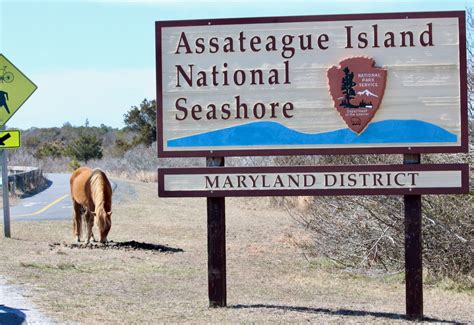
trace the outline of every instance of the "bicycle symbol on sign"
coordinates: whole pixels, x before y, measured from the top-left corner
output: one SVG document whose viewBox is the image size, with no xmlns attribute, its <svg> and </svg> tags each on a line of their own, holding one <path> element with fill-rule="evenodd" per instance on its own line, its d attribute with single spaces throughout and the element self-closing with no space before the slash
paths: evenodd
<svg viewBox="0 0 474 325">
<path fill-rule="evenodd" d="M 6 71 L 7 66 L 4 66 L 3 69 L 0 69 L 0 83 L 6 82 L 4 83 L 10 83 L 14 80 L 14 76 L 12 72 Z"/>
</svg>

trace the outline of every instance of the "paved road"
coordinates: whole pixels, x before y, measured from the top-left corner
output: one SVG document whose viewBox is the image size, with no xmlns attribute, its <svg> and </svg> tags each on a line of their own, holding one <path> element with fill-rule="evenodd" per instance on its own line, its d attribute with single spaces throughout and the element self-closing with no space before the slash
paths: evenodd
<svg viewBox="0 0 474 325">
<path fill-rule="evenodd" d="M 19 221 L 42 220 L 53 220 L 70 219 L 72 207 L 71 199 L 69 193 L 70 192 L 69 185 L 69 174 L 46 174 L 46 178 L 51 182 L 50 186 L 46 189 L 30 197 L 24 198 L 18 201 L 10 210 L 11 220 Z"/>
</svg>

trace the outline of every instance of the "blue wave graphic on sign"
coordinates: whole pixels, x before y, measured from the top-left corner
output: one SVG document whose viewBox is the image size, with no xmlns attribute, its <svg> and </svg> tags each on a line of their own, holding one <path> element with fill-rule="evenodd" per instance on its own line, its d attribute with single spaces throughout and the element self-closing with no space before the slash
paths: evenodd
<svg viewBox="0 0 474 325">
<path fill-rule="evenodd" d="M 347 128 L 323 133 L 309 134 L 296 131 L 288 128 L 279 123 L 273 122 L 256 122 L 181 138 L 168 140 L 168 147 L 195 147 L 218 146 L 241 146 L 284 145 L 337 144 L 360 144 L 407 143 L 457 142 L 457 136 L 436 125 L 418 120 L 387 120 L 371 123 L 362 134 L 358 135 Z"/>
</svg>

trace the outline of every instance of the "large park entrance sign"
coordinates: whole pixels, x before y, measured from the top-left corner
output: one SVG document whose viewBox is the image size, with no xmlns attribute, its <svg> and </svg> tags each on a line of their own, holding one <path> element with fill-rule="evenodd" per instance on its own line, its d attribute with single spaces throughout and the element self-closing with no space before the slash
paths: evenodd
<svg viewBox="0 0 474 325">
<path fill-rule="evenodd" d="M 207 157 L 207 168 L 159 169 L 159 195 L 163 197 L 207 196 L 208 216 L 209 297 L 211 306 L 226 306 L 225 217 L 225 196 L 319 195 L 404 195 L 405 211 L 406 290 L 407 314 L 410 318 L 422 318 L 421 194 L 459 194 L 468 192 L 468 166 L 460 164 L 420 165 L 420 153 L 468 152 L 465 12 L 430 12 L 426 13 L 405 13 L 172 21 L 156 22 L 157 132 L 159 157 Z M 361 154 L 365 153 L 404 153 L 404 165 L 376 166 L 327 166 L 232 168 L 224 167 L 224 156 L 317 154 Z"/>
<path fill-rule="evenodd" d="M 159 155 L 163 157 L 342 153 L 458 152 L 466 150 L 467 134 L 466 95 L 465 28 L 459 12 L 427 13 L 302 17 L 289 17 L 157 22 L 157 64 Z"/>
</svg>

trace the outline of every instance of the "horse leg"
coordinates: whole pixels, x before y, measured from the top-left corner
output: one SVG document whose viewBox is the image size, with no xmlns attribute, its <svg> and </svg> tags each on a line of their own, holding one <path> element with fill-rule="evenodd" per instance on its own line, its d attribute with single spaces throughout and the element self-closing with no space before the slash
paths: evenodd
<svg viewBox="0 0 474 325">
<path fill-rule="evenodd" d="M 88 208 L 86 208 L 84 214 L 84 218 L 86 221 L 88 229 L 88 237 L 90 232 L 90 236 L 89 239 L 91 237 L 93 242 L 97 242 L 97 240 L 96 240 L 92 229 L 93 227 L 94 221 L 94 217 L 93 215 Z M 89 231 L 89 227 L 90 225 L 90 229 Z"/>
<path fill-rule="evenodd" d="M 73 223 L 73 234 L 78 242 L 80 242 L 81 235 L 82 229 L 82 220 L 81 205 L 79 204 L 73 200 L 73 217 L 72 215 Z"/>
<path fill-rule="evenodd" d="M 93 235 L 92 229 L 94 224 L 94 218 L 92 214 L 88 209 L 85 215 L 87 227 L 87 237 L 86 244 L 89 244 L 90 242 L 91 237 L 95 239 Z"/>
</svg>

